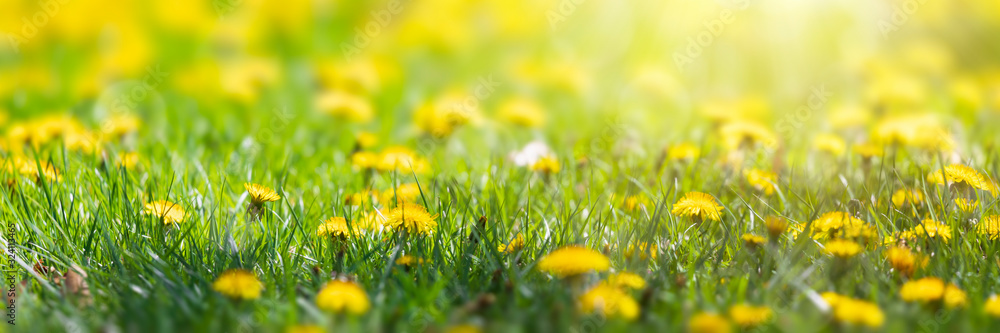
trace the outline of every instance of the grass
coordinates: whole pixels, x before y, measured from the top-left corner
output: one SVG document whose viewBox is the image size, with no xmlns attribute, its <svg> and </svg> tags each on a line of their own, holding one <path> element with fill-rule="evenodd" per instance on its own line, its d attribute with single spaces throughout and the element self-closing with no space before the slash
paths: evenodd
<svg viewBox="0 0 1000 333">
<path fill-rule="evenodd" d="M 745 303 L 769 306 L 775 319 L 757 328 L 766 331 L 838 331 L 824 312 L 817 293 L 833 291 L 878 303 L 886 315 L 885 331 L 942 331 L 995 329 L 998 324 L 982 313 L 982 302 L 996 290 L 998 244 L 974 232 L 967 222 L 996 211 L 996 199 L 983 191 L 978 211 L 964 215 L 955 208 L 945 187 L 926 183 L 924 175 L 941 164 L 916 151 L 901 149 L 872 162 L 865 172 L 854 155 L 832 160 L 828 169 L 816 164 L 791 167 L 780 175 L 773 196 L 754 190 L 735 169 L 706 169 L 721 151 L 710 148 L 702 159 L 686 163 L 658 163 L 657 158 L 624 157 L 614 150 L 592 150 L 585 163 L 567 158 L 573 153 L 561 150 L 563 170 L 549 176 L 514 166 L 500 155 L 481 162 L 451 152 L 445 142 L 425 146 L 435 171 L 431 174 L 374 173 L 366 175 L 347 164 L 344 149 L 319 145 L 308 150 L 294 143 L 309 121 L 296 118 L 285 135 L 256 150 L 241 149 L 235 140 L 213 142 L 211 137 L 233 135 L 225 133 L 171 136 L 165 145 L 143 138 L 137 146 L 143 162 L 134 169 L 117 168 L 93 156 L 49 145 L 30 155 L 62 169 L 62 180 L 32 182 L 26 177 L 4 190 L 2 219 L 16 228 L 18 280 L 25 282 L 17 299 L 17 331 L 83 330 L 172 331 L 283 330 L 294 324 L 310 323 L 337 330 L 386 331 L 442 330 L 453 325 L 471 323 L 492 331 L 683 330 L 692 314 L 702 311 L 726 312 L 730 305 Z M 916 217 L 887 204 L 892 193 L 903 186 L 918 188 L 927 199 L 922 212 L 953 227 L 951 242 L 935 238 L 920 239 L 913 246 L 932 256 L 916 276 L 935 276 L 957 284 L 970 295 L 965 310 L 933 310 L 900 300 L 901 278 L 884 259 L 885 245 L 874 243 L 856 257 L 842 262 L 822 253 L 816 240 L 787 235 L 754 251 L 739 238 L 744 233 L 766 234 L 761 223 L 765 216 L 781 216 L 806 228 L 822 213 L 843 210 L 871 224 L 883 238 L 916 225 Z M 604 252 L 612 261 L 613 270 L 638 273 L 649 286 L 632 294 L 641 306 L 641 316 L 633 321 L 580 313 L 575 302 L 581 290 L 536 269 L 537 258 L 570 243 Z M 353 221 L 370 208 L 344 205 L 345 195 L 368 188 L 385 189 L 406 182 L 418 182 L 421 192 L 418 201 L 439 217 L 437 231 L 426 237 L 404 237 L 388 232 L 357 235 L 348 242 L 341 257 L 331 241 L 314 236 L 317 225 L 329 216 L 343 216 Z M 374 307 L 362 316 L 328 314 L 315 307 L 314 296 L 325 282 L 336 276 L 352 276 L 368 293 Z M 212 280 L 229 267 L 252 270 L 266 286 L 261 299 L 235 302 L 212 290 Z M 672 204 L 688 191 L 710 192 L 724 207 L 722 221 L 697 223 L 670 213 Z M 86 272 L 91 304 L 83 305 L 50 277 L 32 273 L 36 260 L 62 273 L 75 263 Z M 145 201 L 170 200 L 186 208 L 189 218 L 174 228 L 142 213 Z M 258 220 L 248 214 L 244 181 L 275 187 L 283 199 L 266 205 Z M 656 258 L 626 257 L 624 249 L 643 243 L 658 245 Z M 515 254 L 498 253 L 497 246 L 509 242 L 519 230 L 529 245 Z M 650 199 L 640 210 L 624 209 L 620 197 L 642 194 Z M 428 260 L 411 268 L 393 264 L 403 253 Z M 998 163 L 993 153 L 977 166 L 994 174 Z M 594 284 L 607 273 L 584 276 L 582 285 Z M 317 141 L 331 139 L 329 134 L 315 133 Z"/>
</svg>

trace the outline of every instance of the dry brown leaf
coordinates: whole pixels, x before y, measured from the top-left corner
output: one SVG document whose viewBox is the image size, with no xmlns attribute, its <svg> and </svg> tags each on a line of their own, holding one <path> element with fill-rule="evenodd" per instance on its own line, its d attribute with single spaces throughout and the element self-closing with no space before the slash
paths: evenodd
<svg viewBox="0 0 1000 333">
<path fill-rule="evenodd" d="M 65 297 L 71 297 L 76 299 L 78 305 L 83 306 L 89 305 L 92 301 L 90 291 L 86 281 L 86 272 L 78 266 L 74 264 L 63 276 L 64 280 L 63 291 Z"/>
</svg>

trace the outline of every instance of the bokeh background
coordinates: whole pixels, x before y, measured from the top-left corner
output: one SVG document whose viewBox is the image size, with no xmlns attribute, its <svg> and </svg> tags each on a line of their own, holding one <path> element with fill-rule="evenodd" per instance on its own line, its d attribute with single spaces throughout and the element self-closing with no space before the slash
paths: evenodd
<svg viewBox="0 0 1000 333">
<path fill-rule="evenodd" d="M 373 134 L 384 142 L 405 143 L 433 136 L 459 152 L 486 157 L 539 137 L 564 148 L 584 142 L 582 133 L 599 133 L 611 119 L 627 128 L 627 134 L 661 144 L 709 136 L 712 132 L 691 125 L 748 117 L 775 131 L 783 144 L 807 143 L 812 134 L 848 126 L 871 126 L 887 116 L 912 113 L 944 115 L 943 127 L 950 132 L 983 130 L 954 121 L 988 126 L 1000 112 L 999 40 L 1000 4 L 994 1 L 869 1 L 718 0 L 714 1 L 481 1 L 183 0 L 171 1 L 3 0 L 0 16 L 0 122 L 10 133 L 12 124 L 47 114 L 70 114 L 90 129 L 115 116 L 132 115 L 142 120 L 144 133 L 167 143 L 198 139 L 223 152 L 268 127 L 289 122 L 283 130 L 303 132 L 288 144 L 335 146 L 348 150 L 360 132 Z M 812 109 L 808 99 L 819 91 L 825 98 Z M 794 115 L 794 126 L 784 126 L 781 119 Z M 847 142 L 867 140 L 865 133 Z"/>
</svg>

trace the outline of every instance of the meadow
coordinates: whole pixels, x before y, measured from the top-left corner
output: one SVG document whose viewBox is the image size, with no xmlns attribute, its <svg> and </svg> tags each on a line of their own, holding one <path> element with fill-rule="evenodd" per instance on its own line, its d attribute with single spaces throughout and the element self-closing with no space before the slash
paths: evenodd
<svg viewBox="0 0 1000 333">
<path fill-rule="evenodd" d="M 124 2 L 3 0 L 0 52 L 0 239 L 7 320 L 0 332 L 701 332 L 986 332 L 1000 330 L 1000 136 L 1000 42 L 1000 7 L 991 1 L 817 1 L 812 5 L 787 0 L 691 2 L 507 1 L 399 0 L 347 3 L 333 0 Z"/>
</svg>

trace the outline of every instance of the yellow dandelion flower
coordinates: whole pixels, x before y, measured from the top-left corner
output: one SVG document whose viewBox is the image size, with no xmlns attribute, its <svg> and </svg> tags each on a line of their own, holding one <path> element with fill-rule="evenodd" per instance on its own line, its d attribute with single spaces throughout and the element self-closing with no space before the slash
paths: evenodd
<svg viewBox="0 0 1000 333">
<path fill-rule="evenodd" d="M 243 185 L 250 196 L 253 204 L 256 205 L 260 205 L 266 202 L 273 202 L 281 199 L 281 197 L 277 195 L 277 193 L 268 187 L 256 184 L 246 183 Z"/>
<path fill-rule="evenodd" d="M 638 258 L 641 260 L 646 260 L 647 258 L 651 260 L 656 260 L 658 255 L 658 250 L 655 244 L 650 244 L 646 242 L 640 242 L 635 245 L 629 245 L 626 250 L 624 254 L 626 258 L 631 259 L 635 253 L 635 251 L 638 251 Z"/>
<path fill-rule="evenodd" d="M 118 167 L 121 167 L 127 169 L 133 169 L 139 162 L 139 155 L 134 152 L 129 152 L 127 153 L 119 153 L 117 156 L 118 163 Z"/>
<path fill-rule="evenodd" d="M 629 320 L 635 319 L 639 313 L 639 304 L 627 294 L 620 289 L 605 283 L 602 283 L 592 288 L 580 297 L 581 310 L 585 313 L 599 313 L 608 317 L 617 317 Z"/>
<path fill-rule="evenodd" d="M 883 313 L 877 304 L 847 297 L 842 297 L 836 302 L 836 306 L 832 304 L 834 319 L 842 323 L 867 326 L 873 328 L 878 328 L 882 326 L 885 318 Z"/>
<path fill-rule="evenodd" d="M 700 192 L 688 192 L 673 206 L 671 213 L 678 216 L 690 217 L 702 220 L 706 219 L 716 221 L 721 221 L 721 212 L 723 207 L 716 202 L 715 198 L 708 194 Z"/>
<path fill-rule="evenodd" d="M 743 234 L 741 238 L 744 242 L 746 247 L 752 249 L 756 248 L 762 245 L 767 242 L 767 239 L 761 236 L 756 235 L 747 233 L 748 234 Z"/>
<path fill-rule="evenodd" d="M 560 164 L 557 158 L 553 156 L 549 155 L 540 158 L 533 164 L 530 167 L 531 170 L 537 172 L 547 174 L 552 174 L 560 172 Z"/>
<path fill-rule="evenodd" d="M 836 239 L 825 243 L 824 252 L 835 257 L 845 259 L 853 257 L 861 252 L 862 248 L 859 244 L 852 241 L 840 239 Z"/>
<path fill-rule="evenodd" d="M 162 219 L 163 224 L 179 224 L 184 220 L 186 213 L 180 206 L 169 201 L 162 200 L 160 201 L 156 201 L 145 204 L 144 213 Z"/>
<path fill-rule="evenodd" d="M 845 152 L 847 147 L 845 142 L 841 137 L 834 134 L 820 134 L 815 137 L 813 141 L 813 148 L 818 151 L 826 153 L 837 157 L 842 156 Z"/>
<path fill-rule="evenodd" d="M 903 300 L 909 302 L 928 303 L 942 301 L 949 307 L 964 306 L 966 299 L 965 293 L 954 284 L 947 284 L 941 279 L 934 277 L 927 277 L 922 279 L 907 281 L 900 290 L 900 295 Z"/>
<path fill-rule="evenodd" d="M 996 186 L 986 177 L 974 169 L 964 165 L 958 164 L 951 164 L 940 170 L 930 173 L 927 178 L 928 182 L 943 185 L 950 183 L 962 184 L 977 189 L 996 193 Z"/>
<path fill-rule="evenodd" d="M 374 133 L 363 131 L 358 133 L 355 137 L 357 147 L 363 149 L 367 149 L 375 146 L 378 142 L 378 138 Z"/>
<path fill-rule="evenodd" d="M 769 307 L 763 306 L 754 306 L 742 304 L 731 306 L 729 311 L 729 315 L 733 322 L 744 328 L 750 328 L 758 326 L 770 320 L 772 316 L 772 311 Z"/>
<path fill-rule="evenodd" d="M 141 120 L 136 116 L 129 114 L 122 114 L 113 116 L 106 120 L 104 122 L 101 126 L 101 132 L 108 137 L 119 138 L 138 131 L 141 125 Z"/>
<path fill-rule="evenodd" d="M 428 163 L 414 152 L 407 148 L 399 146 L 393 146 L 385 149 L 379 154 L 377 162 L 375 165 L 376 169 L 383 172 L 390 172 L 395 171 L 406 174 L 414 173 L 419 174 L 426 173 L 429 168 Z"/>
<path fill-rule="evenodd" d="M 787 220 L 781 217 L 775 216 L 767 216 L 764 223 L 769 234 L 772 238 L 776 238 L 783 234 L 788 228 L 789 224 Z"/>
<path fill-rule="evenodd" d="M 323 93 L 318 96 L 315 101 L 315 106 L 318 111 L 338 119 L 358 123 L 366 123 L 370 121 L 374 118 L 374 111 L 372 106 L 367 98 L 354 94 L 343 91 L 334 90 Z"/>
<path fill-rule="evenodd" d="M 324 221 L 324 223 L 319 226 L 317 230 L 317 236 L 322 237 L 327 237 L 345 239 L 353 234 L 356 235 L 361 233 L 362 227 L 356 224 L 352 225 L 349 229 L 347 221 L 344 217 L 331 217 Z"/>
<path fill-rule="evenodd" d="M 523 234 L 519 233 L 507 244 L 500 244 L 498 247 L 498 252 L 509 254 L 513 254 L 521 249 L 525 246 L 525 242 Z"/>
<path fill-rule="evenodd" d="M 458 325 L 450 326 L 444 333 L 480 333 L 483 331 L 478 326 L 467 324 Z"/>
<path fill-rule="evenodd" d="M 289 327 L 286 331 L 286 333 L 323 333 L 327 332 L 321 327 L 316 325 L 296 325 Z"/>
<path fill-rule="evenodd" d="M 60 182 L 62 179 L 60 172 L 51 164 L 45 161 L 28 160 L 26 159 L 16 157 L 7 161 L 9 161 L 7 168 L 10 173 L 16 173 L 31 179 L 36 182 L 40 182 L 43 178 L 47 181 L 52 182 Z"/>
<path fill-rule="evenodd" d="M 414 183 L 407 183 L 396 187 L 395 189 L 389 189 L 382 192 L 379 197 L 380 202 L 384 204 L 395 202 L 398 204 L 405 203 L 415 203 L 421 196 L 421 190 L 418 184 Z"/>
<path fill-rule="evenodd" d="M 962 290 L 955 285 L 951 283 L 945 290 L 944 299 L 944 303 L 946 307 L 951 308 L 959 308 L 964 307 L 968 304 L 967 296 L 966 292 Z"/>
<path fill-rule="evenodd" d="M 531 128 L 541 127 L 546 122 L 546 114 L 542 107 L 536 102 L 530 99 L 518 98 L 506 100 L 499 108 L 499 118 L 504 121 L 519 126 Z"/>
<path fill-rule="evenodd" d="M 424 207 L 416 204 L 405 203 L 389 211 L 386 217 L 385 225 L 397 232 L 405 230 L 412 235 L 428 235 L 432 233 L 438 224 L 433 220 L 438 216 L 429 214 Z"/>
<path fill-rule="evenodd" d="M 758 169 L 750 169 L 752 170 L 745 171 L 744 174 L 749 184 L 759 191 L 763 191 L 767 195 L 773 194 L 775 190 L 774 185 L 777 180 L 777 176 L 775 173 Z"/>
<path fill-rule="evenodd" d="M 859 238 L 866 240 L 875 238 L 877 235 L 875 229 L 864 221 L 854 217 L 846 212 L 835 212 L 825 213 L 812 222 L 813 239 L 840 238 L 850 239 Z"/>
<path fill-rule="evenodd" d="M 904 247 L 897 247 L 899 246 L 888 249 L 886 253 L 886 258 L 895 271 L 905 277 L 909 277 L 913 275 L 917 269 L 923 266 L 927 260 L 915 254 L 910 250 Z"/>
<path fill-rule="evenodd" d="M 379 160 L 379 156 L 373 152 L 363 151 L 359 151 L 351 154 L 351 162 L 353 170 L 365 170 L 373 168 L 378 164 Z"/>
<path fill-rule="evenodd" d="M 398 265 L 407 266 L 423 265 L 430 262 L 422 258 L 415 257 L 410 255 L 404 255 L 400 257 L 394 262 Z"/>
<path fill-rule="evenodd" d="M 701 152 L 699 147 L 693 144 L 689 143 L 680 143 L 670 146 L 666 150 L 667 159 L 673 161 L 691 161 L 697 159 L 700 155 Z"/>
<path fill-rule="evenodd" d="M 964 198 L 955 198 L 953 201 L 958 209 L 964 212 L 968 213 L 973 212 L 978 208 L 979 204 L 979 200 L 971 200 Z"/>
<path fill-rule="evenodd" d="M 622 272 L 612 275 L 608 278 L 608 283 L 613 286 L 617 287 L 637 290 L 642 289 L 646 287 L 646 283 L 644 279 L 640 276 L 632 273 L 625 272 Z"/>
<path fill-rule="evenodd" d="M 358 220 L 358 225 L 363 228 L 369 230 L 377 230 L 381 226 L 385 225 L 385 217 L 381 215 L 378 211 L 372 211 L 368 212 L 364 212 Z"/>
<path fill-rule="evenodd" d="M 552 252 L 539 260 L 538 265 L 539 270 L 561 277 L 573 276 L 582 274 L 593 271 L 601 272 L 606 271 L 610 268 L 610 260 L 605 256 L 599 252 L 582 247 L 572 245 L 563 247 Z"/>
<path fill-rule="evenodd" d="M 994 215 L 985 217 L 980 221 L 976 227 L 976 231 L 980 234 L 988 237 L 992 240 L 1000 239 L 1000 216 Z"/>
<path fill-rule="evenodd" d="M 366 206 L 371 204 L 376 196 L 375 192 L 369 190 L 365 190 L 360 192 L 349 194 L 345 196 L 344 203 L 346 205 L 358 207 L 359 206 Z"/>
<path fill-rule="evenodd" d="M 734 121 L 725 124 L 719 129 L 719 133 L 723 140 L 725 147 L 731 150 L 752 147 L 757 145 L 772 146 L 777 142 L 777 138 L 772 131 L 763 125 L 754 122 L 744 121 Z"/>
<path fill-rule="evenodd" d="M 901 209 L 912 205 L 916 206 L 920 206 L 924 202 L 924 198 L 922 194 L 919 190 L 913 189 L 899 189 L 892 195 L 891 199 L 893 204 L 897 209 Z"/>
<path fill-rule="evenodd" d="M 911 240 L 918 239 L 940 239 L 945 242 L 947 242 L 951 239 L 952 233 L 951 227 L 940 222 L 929 219 L 925 219 L 919 224 L 910 229 L 900 233 L 899 238 Z"/>
<path fill-rule="evenodd" d="M 623 208 L 628 211 L 635 211 L 639 208 L 650 204 L 650 200 L 646 196 L 641 194 L 627 196 L 623 199 L 622 204 Z"/>
<path fill-rule="evenodd" d="M 853 152 L 866 159 L 871 158 L 875 158 L 882 157 L 884 153 L 882 146 L 877 145 L 870 143 L 864 143 L 860 144 L 855 144 L 852 148 Z"/>
<path fill-rule="evenodd" d="M 252 272 L 241 269 L 232 269 L 224 272 L 215 280 L 212 286 L 213 290 L 233 299 L 248 300 L 253 300 L 259 298 L 263 289 L 263 285 Z"/>
<path fill-rule="evenodd" d="M 332 280 L 325 285 L 317 294 L 316 303 L 317 307 L 322 310 L 335 313 L 347 313 L 357 315 L 366 313 L 371 307 L 368 295 L 360 286 L 353 282 L 348 282 L 336 280 Z"/>
<path fill-rule="evenodd" d="M 823 292 L 820 296 L 824 299 L 831 308 L 836 308 L 840 304 L 841 300 L 847 299 L 847 297 L 833 292 Z"/>
<path fill-rule="evenodd" d="M 731 325 L 725 317 L 712 313 L 701 312 L 692 316 L 689 322 L 688 327 L 690 333 L 730 333 L 732 330 Z"/>
<path fill-rule="evenodd" d="M 984 304 L 984 311 L 986 314 L 995 318 L 1000 318 L 1000 297 L 994 294 L 987 299 Z"/>
</svg>

